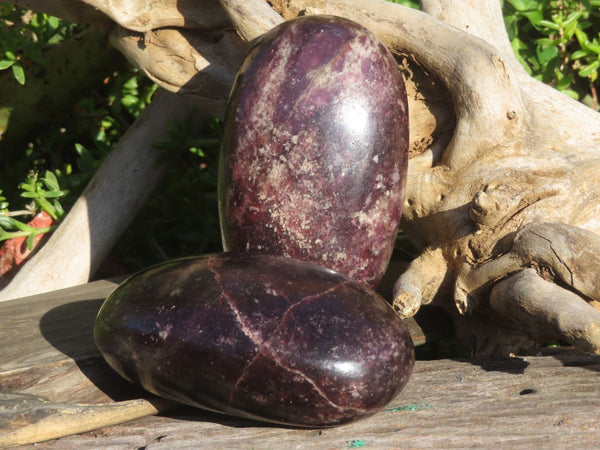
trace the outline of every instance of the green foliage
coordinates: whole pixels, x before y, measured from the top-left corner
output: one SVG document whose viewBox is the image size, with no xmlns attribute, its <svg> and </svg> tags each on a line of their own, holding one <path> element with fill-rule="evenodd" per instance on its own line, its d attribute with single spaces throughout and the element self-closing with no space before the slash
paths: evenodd
<svg viewBox="0 0 600 450">
<path fill-rule="evenodd" d="M 80 99 L 75 106 L 76 116 L 62 128 L 62 134 L 51 137 L 44 135 L 31 144 L 26 152 L 34 167 L 46 166 L 63 167 L 56 173 L 62 184 L 78 195 L 94 174 L 110 151 L 143 110 L 150 102 L 157 86 L 149 81 L 145 76 L 133 69 L 117 70 L 99 89 Z"/>
<path fill-rule="evenodd" d="M 419 2 L 414 0 L 386 0 L 390 2 L 399 4 L 410 7 L 414 9 L 419 9 Z"/>
<path fill-rule="evenodd" d="M 50 170 L 54 174 L 59 182 L 70 194 L 63 198 L 64 206 L 68 207 L 89 181 L 113 146 L 133 123 L 150 100 L 157 87 L 144 76 L 135 70 L 118 68 L 102 85 L 87 95 L 79 99 L 73 109 L 74 114 L 60 119 L 55 128 L 40 130 L 37 135 L 29 136 L 29 142 L 22 142 L 22 158 L 26 160 L 30 175 Z M 8 199 L 12 204 L 16 204 L 17 198 Z M 19 186 L 19 193 L 26 184 L 26 182 Z M 0 184 L 3 177 L 0 172 Z"/>
<path fill-rule="evenodd" d="M 61 190 L 58 180 L 54 173 L 46 170 L 44 178 L 39 179 L 37 172 L 30 175 L 26 181 L 20 185 L 21 191 L 21 197 L 32 200 L 35 206 L 33 209 L 37 212 L 39 210 L 47 212 L 56 222 L 64 216 L 64 210 L 59 201 L 60 198 L 65 196 L 69 191 Z"/>
<path fill-rule="evenodd" d="M 0 215 L 6 215 L 8 212 L 8 208 L 9 204 L 6 198 L 2 194 L 2 192 L 4 191 L 0 190 Z"/>
<path fill-rule="evenodd" d="M 514 52 L 521 63 L 530 75 L 553 86 L 562 92 L 585 103 L 594 109 L 598 110 L 597 86 L 600 63 L 600 0 L 585 0 L 581 1 L 565 0 L 539 1 L 535 0 L 505 0 L 503 3 L 504 19 Z"/>
<path fill-rule="evenodd" d="M 182 256 L 222 251 L 218 215 L 217 180 L 218 156 L 222 132 L 222 123 L 215 117 L 198 130 L 199 119 L 192 115 L 187 120 L 170 124 L 167 139 L 155 145 L 168 151 L 181 153 L 177 164 L 167 175 L 144 206 L 135 221 L 115 246 L 114 253 L 118 260 L 132 270 L 137 270 L 159 261 Z"/>
<path fill-rule="evenodd" d="M 37 211 L 46 210 L 58 223 L 83 190 L 110 151 L 149 103 L 158 87 L 137 70 L 121 66 L 117 63 L 112 74 L 93 90 L 79 99 L 74 106 L 70 115 L 58 119 L 55 126 L 40 130 L 20 144 L 30 174 L 19 184 L 16 195 L 3 195 L 0 190 L 0 241 L 19 236 L 32 237 L 47 230 L 34 229 L 26 224 Z M 156 145 L 170 152 L 176 151 L 182 154 L 178 165 L 172 169 L 161 186 L 153 193 L 136 220 L 115 247 L 114 253 L 127 270 L 134 270 L 164 259 L 194 253 L 220 250 L 220 240 L 216 189 L 218 149 L 220 145 L 221 125 L 217 119 L 211 120 L 204 129 L 198 129 L 198 121 L 191 117 L 186 122 L 170 124 L 168 139 Z M 14 30 L 25 29 L 29 24 L 17 22 L 29 14 L 25 11 L 10 7 L 0 7 L 0 28 Z M 35 44 L 40 56 L 37 62 L 27 56 L 28 64 L 43 64 L 44 48 L 70 36 L 64 34 L 59 40 L 49 33 L 38 32 Z M 18 55 L 33 54 L 33 50 L 15 49 Z M 5 178 L 0 172 L 0 189 Z"/>
<path fill-rule="evenodd" d="M 136 70 L 120 67 L 117 61 L 113 73 L 92 91 L 80 98 L 74 106 L 72 115 L 57 118 L 55 127 L 39 130 L 37 134 L 28 137 L 28 141 L 17 144 L 22 147 L 21 155 L 30 171 L 16 189 L 12 186 L 0 186 L 16 195 L 0 195 L 0 241 L 20 236 L 32 237 L 45 231 L 25 225 L 38 212 L 45 211 L 58 223 L 87 184 L 111 149 L 130 126 L 149 102 L 157 86 Z M 81 28 L 45 14 L 29 12 L 11 5 L 0 5 L 0 68 L 6 69 L 18 65 L 26 69 L 33 64 L 45 64 L 44 50 L 74 36 Z M 4 63 L 7 52 L 18 56 L 12 64 Z M 0 183 L 7 178 L 0 172 Z M 10 162 L 6 167 L 11 170 Z"/>
<path fill-rule="evenodd" d="M 9 204 L 4 196 L 0 195 L 0 242 L 5 240 L 23 236 L 27 237 L 27 243 L 30 249 L 33 244 L 33 240 L 36 235 L 46 233 L 55 227 L 38 228 L 32 227 L 17 219 L 16 216 L 32 216 L 42 211 L 46 212 L 55 221 L 59 221 L 66 214 L 59 200 L 67 194 L 67 191 L 61 189 L 57 178 L 53 172 L 46 171 L 43 178 L 39 178 L 37 173 L 31 174 L 24 183 L 19 186 L 21 190 L 21 197 L 30 200 L 25 209 L 21 211 L 11 212 L 8 209 Z"/>
<path fill-rule="evenodd" d="M 0 5 L 0 57 L 0 70 L 11 69 L 14 77 L 21 84 L 25 84 L 27 66 L 33 63 L 46 64 L 43 54 L 43 49 L 45 45 L 59 42 L 71 36 L 77 28 L 77 26 L 55 17 L 42 13 L 34 13 L 24 10 L 12 5 Z"/>
<path fill-rule="evenodd" d="M 32 227 L 10 216 L 0 215 L 0 241 L 2 241 L 19 237 L 27 237 L 26 242 L 29 249 L 33 248 L 34 238 L 38 235 L 47 233 L 55 228 L 54 226 L 39 228 Z"/>
</svg>

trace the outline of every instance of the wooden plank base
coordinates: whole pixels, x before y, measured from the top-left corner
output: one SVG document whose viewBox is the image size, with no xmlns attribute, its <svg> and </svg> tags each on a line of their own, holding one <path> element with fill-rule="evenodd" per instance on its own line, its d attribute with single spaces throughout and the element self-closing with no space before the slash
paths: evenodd
<svg viewBox="0 0 600 450">
<path fill-rule="evenodd" d="M 47 440 L 35 448 L 173 448 L 177 447 L 244 448 L 326 448 L 487 447 L 499 445 L 521 447 L 600 447 L 600 426 L 597 419 L 600 395 L 600 358 L 576 352 L 567 348 L 546 350 L 543 355 L 511 358 L 502 360 L 460 361 L 451 360 L 417 361 L 414 373 L 406 388 L 382 411 L 371 418 L 338 428 L 318 430 L 299 430 L 234 418 L 153 399 L 120 378 L 102 360 L 92 342 L 92 324 L 104 297 L 117 285 L 113 282 L 104 281 L 0 304 L 0 446 Z M 418 342 L 424 342 L 423 331 L 411 321 L 411 332 Z M 25 433 L 25 440 L 14 440 L 15 433 Z"/>
</svg>

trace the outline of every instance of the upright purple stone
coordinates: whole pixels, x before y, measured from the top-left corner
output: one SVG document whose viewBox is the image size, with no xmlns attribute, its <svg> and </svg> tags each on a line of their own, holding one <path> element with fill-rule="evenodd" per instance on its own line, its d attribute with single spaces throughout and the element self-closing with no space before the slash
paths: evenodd
<svg viewBox="0 0 600 450">
<path fill-rule="evenodd" d="M 332 16 L 308 16 L 283 23 L 266 34 L 254 45 L 238 74 L 229 101 L 221 156 L 219 189 L 221 224 L 225 250 L 276 254 L 314 262 L 345 274 L 358 281 L 374 286 L 379 282 L 389 262 L 401 215 L 408 155 L 408 117 L 405 87 L 394 58 L 372 33 L 352 21 Z"/>
</svg>

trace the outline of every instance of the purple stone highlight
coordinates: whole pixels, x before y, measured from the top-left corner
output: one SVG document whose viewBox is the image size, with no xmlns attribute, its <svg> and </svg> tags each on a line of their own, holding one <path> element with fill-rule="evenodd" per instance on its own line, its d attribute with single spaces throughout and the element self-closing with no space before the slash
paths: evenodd
<svg viewBox="0 0 600 450">
<path fill-rule="evenodd" d="M 152 267 L 131 277 L 110 294 L 99 312 L 94 331 L 96 345 L 107 362 L 123 377 L 157 395 L 190 405 L 247 418 L 295 426 L 328 427 L 348 423 L 374 414 L 399 393 L 409 379 L 414 363 L 414 348 L 406 326 L 385 300 L 366 286 L 334 271 L 306 262 L 277 256 L 223 253 L 176 260 Z"/>
<path fill-rule="evenodd" d="M 408 114 L 405 87 L 394 58 L 372 33 L 353 22 L 333 16 L 309 16 L 286 22 L 267 33 L 254 45 L 238 74 L 229 100 L 220 164 L 219 197 L 222 234 L 225 250 L 288 256 L 323 265 L 373 287 L 379 282 L 389 263 L 401 216 L 408 156 Z"/>
</svg>

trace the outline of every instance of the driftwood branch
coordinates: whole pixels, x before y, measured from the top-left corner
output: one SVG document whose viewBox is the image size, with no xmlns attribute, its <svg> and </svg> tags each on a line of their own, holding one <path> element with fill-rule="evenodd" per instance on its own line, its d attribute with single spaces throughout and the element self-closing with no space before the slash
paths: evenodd
<svg viewBox="0 0 600 450">
<path fill-rule="evenodd" d="M 517 327 L 527 328 L 529 334 L 538 342 L 549 342 L 562 339 L 587 351 L 595 352 L 600 346 L 600 311 L 595 309 L 582 298 L 573 292 L 541 278 L 534 269 L 525 269 L 496 284 L 493 289 L 490 296 L 490 305 L 492 309 Z"/>
<path fill-rule="evenodd" d="M 528 76 L 514 56 L 504 27 L 499 0 L 422 0 L 422 12 L 381 0 L 272 0 L 214 0 L 174 2 L 85 0 L 114 23 L 112 42 L 151 78 L 170 91 L 188 94 L 219 112 L 248 43 L 280 22 L 303 14 L 333 14 L 352 19 L 372 30 L 397 56 L 406 81 L 409 98 L 411 150 L 402 228 L 422 253 L 396 283 L 395 307 L 404 317 L 418 313 L 420 306 L 436 301 L 454 317 L 459 336 L 485 351 L 507 352 L 557 335 L 584 348 L 600 353 L 600 346 L 593 332 L 573 332 L 582 328 L 555 318 L 583 308 L 597 309 L 600 302 L 597 259 L 593 254 L 600 232 L 600 114 Z M 522 300 L 516 290 L 525 280 L 547 293 L 547 314 L 539 303 Z M 508 316 L 513 310 L 523 311 L 517 323 Z M 102 215 L 89 222 L 90 228 L 102 223 Z M 600 322 L 591 313 L 590 331 Z M 68 2 L 56 0 L 52 5 L 67 8 Z M 74 210 L 73 215 L 86 216 L 85 210 Z M 25 272 L 39 270 L 27 265 Z M 64 247 L 67 254 L 77 247 Z"/>
</svg>

